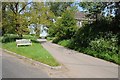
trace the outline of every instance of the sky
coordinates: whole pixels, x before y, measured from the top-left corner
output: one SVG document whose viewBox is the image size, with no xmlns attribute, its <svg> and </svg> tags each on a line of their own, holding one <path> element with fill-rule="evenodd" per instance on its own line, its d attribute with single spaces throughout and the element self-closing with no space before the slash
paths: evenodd
<svg viewBox="0 0 120 80">
<path fill-rule="evenodd" d="M 78 5 L 77 3 L 80 3 L 81 0 L 76 0 L 72 5 L 72 6 L 76 5 L 79 11 L 83 11 L 83 8 Z M 106 10 L 102 11 L 106 13 L 103 15 L 107 16 L 107 14 L 108 14 L 110 10 L 106 8 L 104 9 Z M 116 11 L 112 10 L 112 14 L 110 15 L 115 16 L 115 12 Z M 32 0 L 28 0 L 28 2 L 34 1 Z M 40 0 L 43 1 L 45 0 Z M 30 6 L 30 5 L 29 4 L 29 6 Z"/>
</svg>

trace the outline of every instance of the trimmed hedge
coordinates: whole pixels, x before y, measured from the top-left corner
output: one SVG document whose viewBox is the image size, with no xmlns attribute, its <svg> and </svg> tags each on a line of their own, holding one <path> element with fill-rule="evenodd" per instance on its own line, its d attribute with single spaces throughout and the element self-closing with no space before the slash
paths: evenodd
<svg viewBox="0 0 120 80">
<path fill-rule="evenodd" d="M 23 35 L 23 37 L 20 37 L 16 34 L 6 34 L 2 37 L 1 42 L 4 43 L 13 42 L 17 40 L 15 39 L 22 39 L 22 38 L 26 39 L 30 39 L 34 41 L 36 41 L 37 38 L 33 35 L 34 36 L 30 35 Z"/>
<path fill-rule="evenodd" d="M 4 35 L 2 39 L 2 43 L 4 43 L 16 41 L 16 39 L 20 39 L 22 38 L 14 34 L 7 34 L 5 35 Z"/>
</svg>

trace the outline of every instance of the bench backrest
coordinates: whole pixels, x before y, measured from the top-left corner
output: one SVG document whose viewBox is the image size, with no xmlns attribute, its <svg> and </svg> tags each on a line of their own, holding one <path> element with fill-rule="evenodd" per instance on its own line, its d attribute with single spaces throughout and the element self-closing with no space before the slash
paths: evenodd
<svg viewBox="0 0 120 80">
<path fill-rule="evenodd" d="M 18 40 L 15 41 L 19 44 L 20 43 L 31 43 L 31 40 L 29 39 L 20 39 Z"/>
</svg>

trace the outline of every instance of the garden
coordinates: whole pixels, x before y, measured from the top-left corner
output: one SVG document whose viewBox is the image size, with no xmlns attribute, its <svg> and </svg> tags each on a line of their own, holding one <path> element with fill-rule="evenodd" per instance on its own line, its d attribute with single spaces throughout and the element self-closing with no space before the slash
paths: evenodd
<svg viewBox="0 0 120 80">
<path fill-rule="evenodd" d="M 21 2 L 3 2 L 2 5 L 2 9 L 0 13 L 2 13 L 2 21 L 0 24 L 3 24 L 0 27 L 2 29 L 2 33 L 0 33 L 2 35 L 0 38 L 0 42 L 2 42 L 2 48 L 3 48 L 16 53 L 27 57 L 40 62 L 47 64 L 51 66 L 58 66 L 59 64 L 52 56 L 47 50 L 45 50 L 37 40 L 40 36 L 41 30 L 39 25 L 43 25 L 47 27 L 48 29 L 48 33 L 47 40 L 52 41 L 52 42 L 63 46 L 83 53 L 91 56 L 99 58 L 118 64 L 120 64 L 119 55 L 120 57 L 120 49 L 119 51 L 120 43 L 120 11 L 119 2 L 103 3 L 105 2 L 83 2 L 79 3 L 67 2 L 61 3 L 63 2 L 56 2 L 54 3 L 48 2 L 47 1 L 45 5 L 43 2 L 38 3 L 34 2 L 25 2 L 27 3 Z M 23 46 L 17 47 L 16 44 L 16 39 L 30 39 L 32 42 L 32 46 Z M 85 14 L 84 19 L 87 21 L 83 21 L 82 25 L 81 27 L 77 25 L 77 20 L 75 17 L 76 12 L 80 12 Z M 32 25 L 30 24 L 34 24 L 34 32 L 30 34 L 30 30 L 29 30 L 28 26 Z M 91 19 L 95 20 L 91 22 L 90 21 Z"/>
<path fill-rule="evenodd" d="M 91 15 L 92 17 L 94 16 L 95 21 L 94 21 L 91 23 L 87 22 L 83 23 L 82 27 L 78 28 L 77 26 L 76 28 L 76 20 L 74 19 L 75 13 L 74 13 L 67 11 L 63 14 L 62 13 L 62 18 L 58 19 L 57 20 L 55 24 L 53 26 L 55 27 L 50 27 L 49 34 L 50 34 L 48 40 L 51 40 L 52 42 L 63 46 L 89 55 L 95 57 L 103 59 L 117 64 L 120 64 L 119 55 L 120 57 L 120 49 L 119 51 L 120 43 L 120 17 L 119 13 L 116 12 L 115 16 L 112 16 L 108 14 L 108 16 L 105 16 L 101 14 L 104 8 L 108 6 L 102 3 L 96 3 L 96 4 L 92 2 L 91 3 L 87 2 L 89 3 L 83 3 L 79 4 L 85 9 L 88 9 L 88 12 L 92 14 L 86 15 L 90 17 Z M 119 11 L 120 9 L 120 7 L 119 9 L 116 2 L 115 4 L 117 5 L 113 7 L 116 7 Z M 93 8 L 95 7 L 99 7 L 99 9 L 97 8 Z M 114 8 L 108 8 L 111 10 Z"/>
<path fill-rule="evenodd" d="M 14 34 L 8 34 L 4 36 L 1 41 L 2 41 L 2 48 L 5 49 L 10 50 L 8 51 L 15 52 L 17 54 L 30 58 L 36 61 L 38 61 L 45 64 L 52 66 L 56 66 L 60 65 L 53 57 L 48 51 L 44 49 L 40 43 L 40 42 L 37 41 L 37 37 L 36 39 L 35 36 L 29 35 L 23 35 L 23 39 L 31 39 L 32 45 L 26 46 L 21 46 L 17 47 L 16 42 L 15 43 L 16 39 L 22 39 L 20 37 Z"/>
</svg>

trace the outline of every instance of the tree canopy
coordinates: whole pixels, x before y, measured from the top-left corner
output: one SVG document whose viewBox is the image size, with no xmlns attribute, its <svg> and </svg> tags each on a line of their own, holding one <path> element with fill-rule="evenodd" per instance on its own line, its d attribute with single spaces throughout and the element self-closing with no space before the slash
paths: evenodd
<svg viewBox="0 0 120 80">
<path fill-rule="evenodd" d="M 32 3 L 30 1 L 29 3 L 27 2 L 23 3 L 25 2 L 12 2 L 6 3 L 8 2 L 3 2 L 2 5 L 2 13 L 3 13 L 2 17 L 3 21 L 2 20 L 3 25 L 2 30 L 3 30 L 3 34 L 6 33 L 16 33 L 20 36 L 23 36 L 21 35 L 25 32 L 28 32 L 27 25 L 29 25 L 25 23 L 27 23 L 27 19 L 26 15 L 27 11 L 27 8 L 26 8 L 28 4 Z"/>
</svg>

